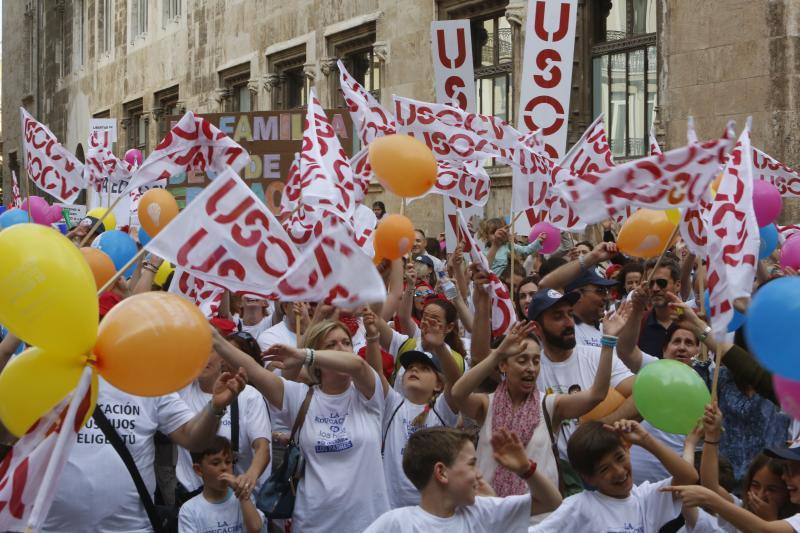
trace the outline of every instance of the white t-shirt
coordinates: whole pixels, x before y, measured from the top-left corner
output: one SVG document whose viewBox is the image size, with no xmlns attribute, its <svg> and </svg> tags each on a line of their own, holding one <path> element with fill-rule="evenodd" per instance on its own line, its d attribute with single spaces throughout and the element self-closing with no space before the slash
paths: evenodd
<svg viewBox="0 0 800 533">
<path fill-rule="evenodd" d="M 387 492 L 380 452 L 382 419 L 385 401 L 380 378 L 374 371 L 375 387 L 371 398 L 366 398 L 352 385 L 343 394 L 329 395 L 315 388 L 303 426 L 299 433 L 299 446 L 306 460 L 305 473 L 299 485 L 293 516 L 293 529 L 305 533 L 319 532 L 358 533 L 389 508 Z M 292 423 L 297 416 L 308 390 L 308 385 L 284 380 L 284 410 L 288 411 Z"/>
<path fill-rule="evenodd" d="M 239 532 L 244 531 L 243 515 L 240 502 L 234 495 L 233 491 L 229 489 L 227 498 L 224 502 L 215 503 L 209 502 L 201 493 L 187 501 L 181 508 L 179 514 L 179 533 L 208 533 Z M 264 516 L 260 509 L 258 513 L 264 521 Z"/>
<path fill-rule="evenodd" d="M 660 461 L 652 454 L 640 446 L 632 446 L 630 452 L 630 457 L 633 474 L 634 483 L 639 484 L 646 481 L 653 482 L 659 481 L 670 475 Z M 647 421 L 641 421 L 641 426 L 652 436 L 679 455 L 683 453 L 686 436 L 678 434 L 667 433 L 655 427 Z"/>
<path fill-rule="evenodd" d="M 273 317 L 269 314 L 257 323 L 253 325 L 247 325 L 240 319 L 237 321 L 241 328 L 241 331 L 249 333 L 252 336 L 257 340 L 261 335 L 263 333 L 271 327 L 272 327 Z"/>
<path fill-rule="evenodd" d="M 234 473 L 238 475 L 243 474 L 250 466 L 253 459 L 253 452 L 252 443 L 259 438 L 263 438 L 269 443 L 271 439 L 271 428 L 264 399 L 258 391 L 248 384 L 237 398 L 239 407 L 239 430 L 238 459 L 234 467 Z M 193 470 L 190 452 L 182 447 L 178 447 L 178 458 L 176 468 L 177 479 L 189 492 L 194 491 L 202 485 L 202 480 Z M 211 399 L 211 394 L 203 392 L 196 380 L 177 393 L 195 413 L 203 410 Z M 232 427 L 231 416 L 231 408 L 228 407 L 220 422 L 218 434 L 230 440 Z M 270 463 L 259 478 L 256 489 L 265 481 L 271 471 Z"/>
<path fill-rule="evenodd" d="M 710 514 L 699 507 L 696 508 L 698 516 L 693 528 L 686 524 L 677 531 L 677 533 L 717 533 L 721 531 L 725 531 L 720 524 L 716 516 Z M 733 533 L 737 532 L 734 528 Z"/>
<path fill-rule="evenodd" d="M 792 526 L 795 531 L 796 532 L 800 532 L 800 513 L 798 513 L 788 518 L 784 519 L 790 526 Z"/>
<path fill-rule="evenodd" d="M 524 533 L 527 529 L 529 523 L 531 502 L 529 494 L 503 498 L 491 497 L 476 497 L 474 505 L 458 507 L 451 518 L 443 518 L 432 515 L 418 506 L 404 507 L 387 512 L 370 525 L 363 533 L 401 532 L 408 533 Z"/>
<path fill-rule="evenodd" d="M 601 343 L 602 333 L 601 329 L 599 329 L 588 323 L 575 324 L 575 337 L 577 346 L 589 346 L 598 348 L 602 347 Z"/>
<path fill-rule="evenodd" d="M 281 322 L 267 329 L 257 337 L 257 341 L 262 352 L 266 350 L 275 344 L 282 344 L 294 347 L 297 343 L 297 338 L 295 333 L 290 330 L 287 324 L 287 318 L 284 318 Z"/>
<path fill-rule="evenodd" d="M 569 394 L 571 388 L 577 387 L 582 391 L 588 390 L 593 385 L 600 359 L 600 348 L 579 345 L 574 348 L 570 357 L 562 362 L 552 362 L 544 352 L 541 361 L 541 368 L 537 381 L 537 385 L 540 391 L 547 393 Z M 610 387 L 615 388 L 623 381 L 633 375 L 615 354 L 612 360 Z M 566 459 L 566 444 L 569 437 L 577 426 L 577 420 L 564 420 L 560 429 L 554 428 L 554 432 L 558 431 L 558 441 L 559 451 L 562 457 Z"/>
<path fill-rule="evenodd" d="M 87 531 L 98 532 L 151 532 L 151 526 L 131 477 L 122 460 L 91 418 L 81 429 L 60 477 L 54 501 L 42 531 L 61 532 Z M 127 394 L 100 378 L 97 405 L 102 410 L 127 447 L 150 493 L 154 493 L 156 485 L 154 465 L 155 453 L 154 436 L 157 430 L 169 436 L 195 416 L 176 393 L 158 397 L 141 397 Z"/>
<path fill-rule="evenodd" d="M 673 499 L 671 493 L 658 492 L 660 488 L 670 486 L 673 479 L 669 478 L 656 483 L 646 483 L 633 487 L 629 496 L 623 499 L 610 497 L 595 491 L 585 491 L 564 499 L 560 507 L 541 523 L 530 528 L 529 533 L 591 532 L 596 533 L 657 533 L 664 524 L 677 517 L 681 509 L 680 501 Z"/>
<path fill-rule="evenodd" d="M 395 390 L 390 389 L 385 403 L 382 427 L 382 436 L 386 434 L 383 455 L 383 468 L 386 479 L 390 508 L 396 508 L 419 504 L 420 497 L 419 493 L 405 474 L 402 467 L 403 452 L 410 436 L 422 428 L 412 425 L 412 421 L 424 410 L 425 406 L 411 403 Z M 436 399 L 433 409 L 429 411 L 423 427 L 455 427 L 458 421 L 458 416 L 450 407 L 442 393 Z"/>
</svg>

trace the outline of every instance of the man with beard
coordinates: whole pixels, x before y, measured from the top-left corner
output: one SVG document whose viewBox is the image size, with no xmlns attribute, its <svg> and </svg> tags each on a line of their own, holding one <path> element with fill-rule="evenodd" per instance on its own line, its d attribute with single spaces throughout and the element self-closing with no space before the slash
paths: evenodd
<svg viewBox="0 0 800 533">
<path fill-rule="evenodd" d="M 680 281 L 681 269 L 677 262 L 669 257 L 665 257 L 650 278 L 651 273 L 656 264 L 656 259 L 649 260 L 645 267 L 645 279 L 650 279 L 648 289 L 652 308 L 644 317 L 638 343 L 638 347 L 645 353 L 661 358 L 663 354 L 663 348 L 665 344 L 667 332 L 673 323 L 674 314 L 668 305 L 670 301 L 669 294 L 676 295 L 680 294 L 681 285 Z"/>
<path fill-rule="evenodd" d="M 578 254 L 578 258 L 558 268 L 547 275 L 541 281 L 540 286 L 560 290 L 565 289 L 568 294 L 576 293 L 578 297 L 572 309 L 575 326 L 575 333 L 577 346 L 591 346 L 600 348 L 602 333 L 600 326 L 601 321 L 607 309 L 610 298 L 609 291 L 610 287 L 617 284 L 616 280 L 607 279 L 597 273 L 597 264 L 608 260 L 618 253 L 615 243 L 602 243 L 586 254 Z M 585 242 L 580 244 L 585 248 Z"/>
<path fill-rule="evenodd" d="M 576 291 L 565 295 L 553 289 L 540 289 L 529 306 L 527 314 L 528 319 L 534 322 L 534 332 L 540 340 L 542 346 L 541 369 L 537 381 L 538 390 L 548 393 L 568 394 L 569 390 L 577 385 L 582 390 L 587 390 L 592 386 L 600 359 L 601 347 L 583 346 L 576 346 L 575 325 L 573 318 L 573 306 L 580 296 Z M 632 391 L 634 376 L 615 355 L 612 362 L 610 385 L 626 399 L 611 412 L 599 420 L 609 424 L 621 419 L 641 419 L 633 403 Z M 557 435 L 559 451 L 562 457 L 566 458 L 566 446 L 568 439 L 577 426 L 577 420 L 563 421 L 561 428 L 553 428 Z M 616 343 L 616 337 L 603 336 L 602 341 L 613 347 Z M 627 318 L 627 310 L 621 310 L 622 316 Z"/>
</svg>

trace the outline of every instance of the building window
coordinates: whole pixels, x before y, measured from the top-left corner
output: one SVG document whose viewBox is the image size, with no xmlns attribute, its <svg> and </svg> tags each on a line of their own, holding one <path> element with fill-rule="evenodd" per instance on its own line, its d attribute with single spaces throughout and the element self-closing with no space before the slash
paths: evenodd
<svg viewBox="0 0 800 533">
<path fill-rule="evenodd" d="M 330 57 L 340 59 L 348 71 L 358 83 L 380 100 L 382 79 L 382 69 L 386 54 L 377 53 L 384 48 L 380 43 L 376 43 L 375 23 L 372 22 L 329 37 L 328 44 Z M 330 76 L 332 85 L 330 93 L 334 95 L 332 105 L 336 107 L 344 107 L 344 100 L 340 88 L 338 76 Z"/>
<path fill-rule="evenodd" d="M 656 0 L 620 0 L 614 2 L 606 17 L 600 20 L 599 34 L 604 40 L 593 47 L 593 115 L 597 116 L 602 112 L 605 116 L 613 156 L 621 158 L 646 156 L 648 145 L 648 132 L 652 123 L 658 88 L 656 42 Z"/>
<path fill-rule="evenodd" d="M 471 20 L 471 35 L 475 76 L 477 110 L 479 114 L 493 115 L 509 122 L 512 122 L 513 83 L 513 42 L 511 25 L 502 13 L 500 13 Z"/>
<path fill-rule="evenodd" d="M 154 94 L 154 116 L 157 117 L 158 125 L 159 139 L 165 138 L 171 126 L 169 117 L 175 116 L 180 113 L 179 95 L 179 86 L 176 86 L 160 91 Z"/>
<path fill-rule="evenodd" d="M 272 110 L 287 110 L 301 108 L 307 105 L 312 80 L 305 74 L 306 44 L 303 45 L 273 54 L 268 57 L 269 70 L 271 74 L 267 76 L 267 85 L 272 95 Z"/>
<path fill-rule="evenodd" d="M 98 0 L 97 32 L 98 36 L 98 50 L 99 54 L 105 54 L 109 53 L 112 47 L 114 27 L 113 29 L 114 9 L 113 0 Z"/>
<path fill-rule="evenodd" d="M 75 33 L 75 58 L 78 66 L 83 66 L 85 63 L 85 23 L 86 17 L 84 0 L 75 0 L 74 7 Z"/>
<path fill-rule="evenodd" d="M 149 117 L 143 112 L 143 100 L 139 99 L 124 105 L 124 117 L 123 124 L 126 130 L 127 136 L 127 149 L 137 148 L 145 155 L 147 151 L 147 130 L 149 121 Z"/>
<path fill-rule="evenodd" d="M 173 21 L 177 19 L 181 16 L 181 0 L 162 0 L 162 20 L 165 26 L 167 22 Z"/>
<path fill-rule="evenodd" d="M 130 0 L 131 12 L 130 30 L 131 44 L 137 38 L 145 36 L 147 32 L 148 14 L 148 0 Z"/>
<path fill-rule="evenodd" d="M 254 95 L 249 86 L 250 76 L 250 64 L 246 63 L 226 70 L 220 73 L 220 84 L 223 90 L 223 96 L 225 103 L 225 111 L 230 112 L 250 112 L 255 108 Z"/>
</svg>

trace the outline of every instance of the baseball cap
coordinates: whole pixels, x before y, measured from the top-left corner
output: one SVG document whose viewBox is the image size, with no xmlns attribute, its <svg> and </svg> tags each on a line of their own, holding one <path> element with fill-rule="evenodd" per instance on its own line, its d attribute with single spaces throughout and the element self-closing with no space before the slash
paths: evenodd
<svg viewBox="0 0 800 533">
<path fill-rule="evenodd" d="M 794 442 L 790 447 L 782 446 L 774 446 L 765 448 L 764 453 L 768 456 L 775 458 L 793 461 L 800 461 L 800 443 Z"/>
<path fill-rule="evenodd" d="M 403 368 L 405 369 L 413 363 L 417 362 L 428 365 L 438 372 L 442 372 L 441 362 L 438 357 L 431 353 L 417 350 L 411 350 L 404 353 L 400 356 L 400 362 Z"/>
<path fill-rule="evenodd" d="M 428 266 L 432 269 L 434 268 L 434 264 L 431 258 L 425 255 L 420 255 L 415 257 L 414 261 L 422 263 Z"/>
<path fill-rule="evenodd" d="M 581 275 L 566 286 L 566 290 L 568 293 L 585 286 L 590 285 L 602 286 L 607 287 L 617 285 L 619 281 L 612 279 L 608 279 L 598 274 L 595 268 L 589 268 L 581 273 Z"/>
<path fill-rule="evenodd" d="M 535 320 L 544 311 L 557 304 L 564 302 L 574 305 L 581 296 L 577 293 L 573 292 L 571 293 L 563 294 L 553 289 L 541 289 L 536 293 L 527 310 L 527 316 L 528 320 Z"/>
</svg>

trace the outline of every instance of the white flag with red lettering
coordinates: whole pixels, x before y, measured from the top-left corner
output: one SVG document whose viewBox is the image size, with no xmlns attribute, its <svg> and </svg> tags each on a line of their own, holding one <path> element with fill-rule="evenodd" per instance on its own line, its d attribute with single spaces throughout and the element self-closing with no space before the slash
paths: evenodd
<svg viewBox="0 0 800 533">
<path fill-rule="evenodd" d="M 15 208 L 20 208 L 22 204 L 22 200 L 19 186 L 17 177 L 15 171 L 12 170 L 12 185 L 11 206 Z"/>
<path fill-rule="evenodd" d="M 718 339 L 722 339 L 727 333 L 727 325 L 733 317 L 735 299 L 750 296 L 755 276 L 760 244 L 759 230 L 754 213 L 752 200 L 753 188 L 752 163 L 752 149 L 750 141 L 750 119 L 733 150 L 726 165 L 720 185 L 712 205 L 709 218 L 708 261 L 708 288 L 710 296 L 710 309 L 711 325 Z"/>
<path fill-rule="evenodd" d="M 482 161 L 437 161 L 437 179 L 430 191 L 423 196 L 408 199 L 408 204 L 429 194 L 436 194 L 464 202 L 472 206 L 483 206 L 487 203 L 491 185 L 491 180 L 485 169 Z"/>
<path fill-rule="evenodd" d="M 378 221 L 374 211 L 369 207 L 362 205 L 358 205 L 355 211 L 353 220 L 354 238 L 356 244 L 371 258 L 375 256 L 374 241 L 374 234 Z"/>
<path fill-rule="evenodd" d="M 371 166 L 368 159 L 369 150 L 366 146 L 352 156 L 350 160 L 351 168 L 353 173 L 354 187 L 354 201 L 358 204 L 362 203 L 369 189 L 369 186 L 373 179 Z"/>
<path fill-rule="evenodd" d="M 663 153 L 658 143 L 655 133 L 651 127 L 649 134 L 649 152 L 651 156 L 660 155 Z"/>
<path fill-rule="evenodd" d="M 566 200 L 586 224 L 602 221 L 628 205 L 660 210 L 695 206 L 718 173 L 719 167 L 725 162 L 726 152 L 733 142 L 726 134 L 719 139 L 701 143 L 693 143 L 657 156 L 652 156 L 628 162 L 605 170 L 570 177 L 555 186 L 559 194 Z"/>
<path fill-rule="evenodd" d="M 491 302 L 491 315 L 492 337 L 505 335 L 510 327 L 516 322 L 516 313 L 508 291 L 495 273 L 490 269 L 488 261 L 479 244 L 473 237 L 468 226 L 461 213 L 457 212 L 460 228 L 460 239 L 464 244 L 463 252 L 470 255 L 472 262 L 479 263 L 488 274 L 490 282 L 489 287 Z"/>
<path fill-rule="evenodd" d="M 789 167 L 773 158 L 764 152 L 753 147 L 753 177 L 770 183 L 776 187 L 783 197 L 800 197 L 800 174 Z"/>
<path fill-rule="evenodd" d="M 297 259 L 298 252 L 281 225 L 268 209 L 232 169 L 228 169 L 213 180 L 178 216 L 147 244 L 147 250 L 169 261 L 175 266 L 234 292 L 246 292 L 271 298 L 277 281 Z"/>
<path fill-rule="evenodd" d="M 783 245 L 788 239 L 800 234 L 800 225 L 788 225 L 786 226 L 777 226 L 780 244 Z"/>
<path fill-rule="evenodd" d="M 207 318 L 211 318 L 216 316 L 222 303 L 225 289 L 222 287 L 192 274 L 181 268 L 176 268 L 169 288 L 169 292 L 180 295 L 196 305 Z"/>
<path fill-rule="evenodd" d="M 354 308 L 368 303 L 383 302 L 387 296 L 385 286 L 370 257 L 364 253 L 354 241 L 344 226 L 338 226 L 332 231 L 327 231 L 308 246 L 278 282 L 277 291 L 280 301 L 303 301 L 322 302 L 339 307 Z"/>
<path fill-rule="evenodd" d="M 114 183 L 130 179 L 134 167 L 126 161 L 119 160 L 112 152 L 109 131 L 93 131 L 87 142 L 86 163 L 84 169 L 84 176 L 88 187 L 92 187 L 99 192 L 103 183 L 107 180 Z"/>
<path fill-rule="evenodd" d="M 170 131 L 163 140 L 134 173 L 128 185 L 128 191 L 183 173 L 195 170 L 213 173 L 222 173 L 229 167 L 238 173 L 250 160 L 249 154 L 238 144 L 204 118 L 196 117 L 188 111 Z"/>
<path fill-rule="evenodd" d="M 340 84 L 344 99 L 352 118 L 353 124 L 357 131 L 362 144 L 367 145 L 372 142 L 375 138 L 396 133 L 396 126 L 394 117 L 380 105 L 373 95 L 364 89 L 348 72 L 341 61 L 337 61 L 340 77 Z"/>
<path fill-rule="evenodd" d="M 35 120 L 24 108 L 20 107 L 24 164 L 28 178 L 32 181 L 43 191 L 68 204 L 74 203 L 81 190 L 87 187 L 83 176 L 84 165 L 70 152 L 59 143 L 55 135 L 44 125 Z"/>
<path fill-rule="evenodd" d="M 40 418 L 14 446 L 0 463 L 0 531 L 21 531 L 30 526 L 32 531 L 38 531 L 47 515 L 64 465 L 75 442 L 90 405 L 92 371 L 87 367 L 75 390 L 51 410 Z"/>
</svg>

